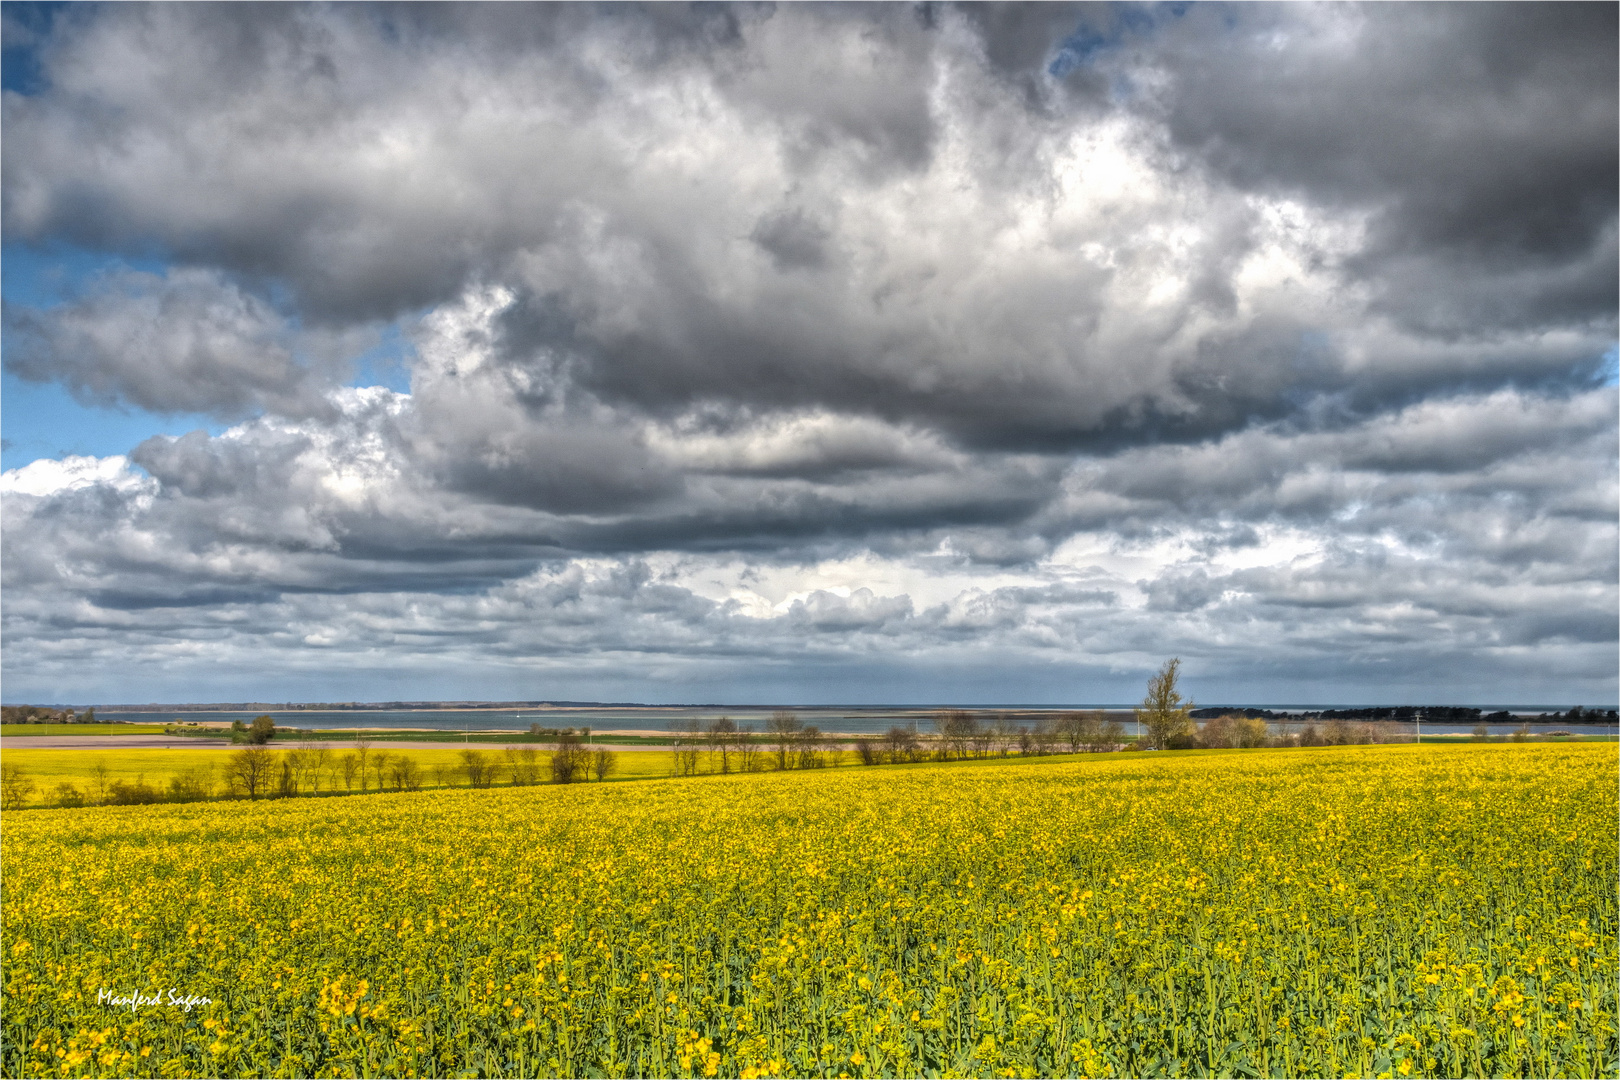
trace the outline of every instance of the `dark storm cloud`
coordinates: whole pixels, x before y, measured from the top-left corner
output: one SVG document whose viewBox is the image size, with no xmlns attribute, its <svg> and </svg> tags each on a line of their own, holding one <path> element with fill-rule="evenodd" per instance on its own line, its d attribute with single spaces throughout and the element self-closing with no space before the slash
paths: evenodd
<svg viewBox="0 0 1620 1080">
<path fill-rule="evenodd" d="M 1372 214 L 1369 245 L 1351 261 L 1357 277 L 1378 286 L 1379 306 L 1414 324 L 1443 330 L 1586 319 L 1612 326 L 1615 289 L 1615 217 L 1620 155 L 1616 93 L 1617 14 L 1612 4 L 1393 5 L 1302 12 L 1270 7 L 1196 9 L 1169 39 L 1177 43 L 1157 60 L 1169 72 L 1172 88 L 1162 100 L 1176 144 L 1246 188 L 1341 202 Z"/>
<path fill-rule="evenodd" d="M 664 416 L 703 406 L 839 410 L 923 423 L 975 447 L 1070 448 L 1205 437 L 1288 413 L 1316 394 L 1422 394 L 1468 377 L 1475 387 L 1590 368 L 1612 330 L 1613 54 L 1575 15 L 1245 9 L 1232 29 L 1201 8 L 1185 19 L 1131 9 L 822 7 L 775 9 L 282 9 L 129 7 L 74 22 L 49 49 L 52 93 L 6 99 L 5 224 L 10 235 L 143 250 L 150 245 L 289 291 L 305 324 L 359 325 L 451 301 L 495 281 L 546 307 L 545 319 L 514 318 L 506 352 L 515 367 L 562 363 L 552 394 L 578 385 L 611 406 Z M 1395 308 L 1405 324 L 1515 356 L 1491 371 L 1418 365 L 1416 374 L 1357 369 L 1356 352 L 1421 352 L 1424 335 L 1378 335 L 1365 320 Z M 1164 83 L 1098 109 L 1052 98 L 1035 110 L 1007 80 L 1053 88 L 1059 71 Z M 1314 281 L 1244 283 L 1280 243 Z M 1329 241 L 1311 211 L 1374 215 L 1365 240 Z M 1243 192 L 1302 198 L 1306 219 L 1272 221 Z M 1360 310 L 1322 311 L 1323 295 L 1368 281 L 1374 286 Z M 1197 168 L 1166 172 L 1158 119 Z M 1521 335 L 1557 326 L 1579 337 L 1559 348 Z"/>
<path fill-rule="evenodd" d="M 29 37 L 40 79 L 4 99 L 3 222 L 8 240 L 171 259 L 166 273 L 111 275 L 57 308 L 6 307 L 7 368 L 97 403 L 241 419 L 230 432 L 149 439 L 124 459 L 41 461 L 5 476 L 6 670 L 61 681 L 116 643 L 157 668 L 191 674 L 263 653 L 284 669 L 337 670 L 363 655 L 400 674 L 415 667 L 520 674 L 563 659 L 605 687 L 615 676 L 769 686 L 750 671 L 948 671 L 968 685 L 1048 685 L 1076 662 L 1102 681 L 1181 652 L 1197 672 L 1234 680 L 1310 670 L 1327 686 L 1396 686 L 1443 667 L 1459 685 L 1614 687 L 1616 38 L 1612 5 L 1507 5 L 1327 7 L 912 6 L 132 5 L 77 9 Z M 385 320 L 409 342 L 409 394 L 340 385 Z"/>
</svg>

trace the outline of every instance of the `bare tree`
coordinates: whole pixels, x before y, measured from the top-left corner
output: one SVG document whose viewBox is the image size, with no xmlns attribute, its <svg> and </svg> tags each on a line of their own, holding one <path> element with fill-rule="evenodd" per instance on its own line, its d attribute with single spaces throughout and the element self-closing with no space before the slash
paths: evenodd
<svg viewBox="0 0 1620 1080">
<path fill-rule="evenodd" d="M 920 745 L 914 728 L 893 724 L 884 737 L 884 749 L 889 762 L 898 763 L 916 760 L 920 753 Z"/>
<path fill-rule="evenodd" d="M 363 794 L 367 789 L 369 766 L 369 757 L 371 750 L 371 740 L 362 734 L 356 736 L 353 753 L 356 763 L 356 771 L 360 784 L 360 789 Z"/>
<path fill-rule="evenodd" d="M 738 759 L 738 772 L 751 772 L 760 768 L 759 753 L 759 745 L 754 742 L 754 729 L 751 724 L 738 725 L 735 742 Z"/>
<path fill-rule="evenodd" d="M 286 755 L 280 755 L 280 759 L 272 768 L 272 772 L 275 779 L 275 795 L 282 797 L 291 797 L 297 795 L 297 789 L 292 767 Z"/>
<path fill-rule="evenodd" d="M 260 794 L 267 793 L 271 783 L 272 767 L 272 753 L 262 745 L 250 745 L 233 753 L 228 764 L 227 780 L 234 792 L 245 795 L 251 799 L 256 799 Z"/>
<path fill-rule="evenodd" d="M 697 770 L 699 747 L 698 741 L 701 731 L 699 722 L 694 718 L 689 718 L 677 723 L 674 730 L 675 738 L 673 746 L 674 765 L 676 775 L 687 776 L 695 774 Z"/>
<path fill-rule="evenodd" d="M 1059 736 L 1058 728 L 1054 718 L 1048 715 L 1043 715 L 1037 719 L 1033 732 L 1034 747 L 1037 755 L 1048 755 L 1054 752 Z"/>
<path fill-rule="evenodd" d="M 1190 734 L 1192 702 L 1181 695 L 1178 686 L 1180 660 L 1173 657 L 1149 681 L 1146 695 L 1136 711 L 1137 718 L 1145 727 L 1148 740 L 1153 747 L 1163 749 L 1173 741 L 1180 741 Z"/>
<path fill-rule="evenodd" d="M 978 722 L 973 713 L 962 710 L 947 710 L 936 715 L 932 719 L 939 742 L 939 756 L 944 760 L 965 758 L 973 747 L 975 738 L 980 732 Z"/>
<path fill-rule="evenodd" d="M 705 738 L 709 749 L 710 771 L 728 774 L 731 770 L 731 757 L 737 732 L 737 725 L 728 717 L 722 716 L 711 721 L 705 729 Z M 718 756 L 719 769 L 714 768 Z"/>
<path fill-rule="evenodd" d="M 299 748 L 303 755 L 306 766 L 306 777 L 313 793 L 319 795 L 323 775 L 328 769 L 331 759 L 331 750 L 327 744 L 316 741 L 313 735 L 307 733 L 299 739 Z"/>
<path fill-rule="evenodd" d="M 540 780 L 539 750 L 532 746 L 506 747 L 505 754 L 510 781 L 513 786 L 524 786 L 538 784 Z"/>
<path fill-rule="evenodd" d="M 402 753 L 394 756 L 389 767 L 390 777 L 393 779 L 396 791 L 415 791 L 420 789 L 422 782 L 421 768 L 415 759 L 406 754 Z"/>
<path fill-rule="evenodd" d="M 1101 721 L 1099 712 L 1076 712 L 1062 713 L 1055 722 L 1056 731 L 1067 746 L 1070 753 L 1078 753 L 1088 748 L 1088 736 L 1093 729 L 1100 727 Z"/>
<path fill-rule="evenodd" d="M 488 786 L 496 786 L 502 782 L 503 774 L 508 764 L 504 756 L 491 754 L 488 763 Z"/>
<path fill-rule="evenodd" d="M 95 794 L 95 800 L 97 804 L 103 804 L 107 801 L 109 785 L 109 769 L 105 759 L 98 759 L 91 765 L 90 772 L 92 784 Z"/>
<path fill-rule="evenodd" d="M 617 755 L 606 749 L 598 748 L 590 756 L 590 767 L 593 775 L 598 782 L 602 782 L 617 769 Z"/>
<path fill-rule="evenodd" d="M 588 752 L 577 735 L 570 730 L 561 734 L 552 752 L 550 763 L 552 781 L 557 784 L 567 784 L 586 777 L 588 766 Z"/>
<path fill-rule="evenodd" d="M 1033 744 L 1027 728 L 1019 725 L 1011 715 L 1003 713 L 998 716 L 993 731 L 993 749 L 999 756 L 1007 757 L 1014 746 L 1019 746 L 1021 753 L 1029 753 Z"/>
<path fill-rule="evenodd" d="M 870 766 L 879 764 L 881 759 L 881 750 L 873 741 L 864 737 L 855 739 L 855 751 L 857 758 L 862 765 Z"/>
<path fill-rule="evenodd" d="M 487 756 L 480 750 L 464 749 L 459 754 L 463 771 L 471 788 L 487 788 L 490 783 L 490 771 Z"/>
<path fill-rule="evenodd" d="M 835 767 L 841 764 L 845 752 L 843 745 L 833 735 L 824 736 L 817 767 Z"/>
<path fill-rule="evenodd" d="M 822 734 L 816 725 L 804 725 L 798 733 L 795 740 L 797 751 L 797 767 L 801 769 L 821 767 L 825 762 L 821 752 Z"/>
<path fill-rule="evenodd" d="M 969 742 L 974 757 L 979 758 L 987 757 L 996 743 L 998 736 L 997 725 L 993 722 L 980 722 L 975 718 L 974 725 L 969 735 Z"/>
<path fill-rule="evenodd" d="M 790 753 L 797 737 L 804 726 L 796 714 L 787 710 L 776 710 L 769 718 L 766 725 L 766 730 L 773 738 L 777 752 L 777 766 L 780 771 L 791 767 L 794 755 Z"/>
<path fill-rule="evenodd" d="M 526 784 L 539 784 L 542 780 L 542 774 L 539 748 L 531 746 L 519 747 L 517 758 L 517 764 L 523 771 Z"/>
<path fill-rule="evenodd" d="M 0 763 L 0 808 L 11 810 L 19 809 L 25 804 L 34 791 L 34 783 L 15 762 Z"/>
<path fill-rule="evenodd" d="M 301 792 L 308 767 L 307 755 L 300 747 L 283 752 L 282 768 L 285 775 L 282 795 L 296 795 Z"/>
<path fill-rule="evenodd" d="M 352 792 L 357 772 L 363 775 L 363 759 L 360 751 L 352 751 L 344 754 L 340 760 L 340 765 L 345 791 Z"/>
<path fill-rule="evenodd" d="M 380 750 L 372 751 L 371 760 L 371 767 L 377 783 L 378 791 L 384 790 L 384 780 L 393 762 L 393 755 Z"/>
</svg>

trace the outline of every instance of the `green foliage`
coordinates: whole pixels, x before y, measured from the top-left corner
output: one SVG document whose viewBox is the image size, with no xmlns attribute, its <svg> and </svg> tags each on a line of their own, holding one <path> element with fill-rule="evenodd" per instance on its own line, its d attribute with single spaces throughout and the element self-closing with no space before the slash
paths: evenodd
<svg viewBox="0 0 1620 1080">
<path fill-rule="evenodd" d="M 84 717 L 78 717 L 72 709 L 54 709 L 49 707 L 25 705 L 0 706 L 0 724 L 12 725 L 60 724 L 94 723 L 94 709 L 88 710 Z"/>
<path fill-rule="evenodd" d="M 1195 745 L 1190 714 L 1195 703 L 1180 694 L 1178 686 L 1180 659 L 1170 659 L 1149 682 L 1147 693 L 1142 703 L 1136 710 L 1136 716 L 1143 726 L 1149 745 L 1161 749 L 1185 749 Z"/>
</svg>

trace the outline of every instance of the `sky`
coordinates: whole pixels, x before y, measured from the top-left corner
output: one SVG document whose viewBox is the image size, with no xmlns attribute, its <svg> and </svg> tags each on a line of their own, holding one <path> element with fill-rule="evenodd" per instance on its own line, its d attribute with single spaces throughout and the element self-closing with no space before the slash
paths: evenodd
<svg viewBox="0 0 1620 1080">
<path fill-rule="evenodd" d="M 1617 9 L 1613 4 L 612 6 L 5 4 L 0 167 L 3 292 L 0 668 L 6 702 L 479 699 L 816 704 L 1128 702 L 1170 656 L 1198 704 L 1615 704 L 1620 653 L 1617 537 Z"/>
</svg>

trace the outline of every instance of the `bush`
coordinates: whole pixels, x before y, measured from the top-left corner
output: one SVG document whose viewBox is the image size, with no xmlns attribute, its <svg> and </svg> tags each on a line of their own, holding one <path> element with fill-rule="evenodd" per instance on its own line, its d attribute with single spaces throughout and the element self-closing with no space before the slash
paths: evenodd
<svg viewBox="0 0 1620 1080">
<path fill-rule="evenodd" d="M 539 752 L 534 746 L 508 747 L 504 752 L 506 756 L 510 781 L 513 786 L 525 786 L 538 784 L 540 780 Z"/>
<path fill-rule="evenodd" d="M 233 721 L 231 727 L 232 743 L 246 743 L 252 745 L 262 745 L 274 738 L 276 731 L 273 718 L 268 715 L 260 715 L 253 720 L 251 725 L 245 724 L 239 719 Z"/>
<path fill-rule="evenodd" d="M 917 760 L 921 754 L 921 748 L 915 731 L 908 727 L 893 725 L 883 737 L 883 751 L 890 762 L 897 763 Z"/>
<path fill-rule="evenodd" d="M 202 801 L 208 799 L 212 794 L 214 784 L 211 765 L 201 764 L 184 769 L 169 780 L 169 797 L 171 801 L 180 802 Z"/>
<path fill-rule="evenodd" d="M 1268 727 L 1265 720 L 1257 717 L 1244 717 L 1237 720 L 1234 726 L 1235 745 L 1240 748 L 1257 748 L 1266 745 Z"/>
<path fill-rule="evenodd" d="M 475 788 L 488 788 L 493 781 L 493 772 L 487 757 L 482 751 L 463 749 L 459 755 L 469 786 Z"/>
<path fill-rule="evenodd" d="M 1209 719 L 1205 722 L 1199 734 L 1199 741 L 1203 747 L 1213 749 L 1229 748 L 1234 745 L 1237 736 L 1235 718 L 1231 716 L 1220 716 Z"/>
<path fill-rule="evenodd" d="M 801 769 L 819 768 L 827 765 L 827 759 L 821 748 L 822 736 L 818 727 L 814 725 L 805 725 L 797 734 L 797 767 Z"/>
<path fill-rule="evenodd" d="M 12 763 L 0 764 L 0 809 L 17 809 L 24 805 L 34 790 L 34 784 L 18 766 Z"/>
<path fill-rule="evenodd" d="M 396 791 L 416 791 L 422 787 L 422 771 L 416 760 L 403 753 L 393 758 L 389 767 Z"/>
<path fill-rule="evenodd" d="M 111 783 L 109 790 L 109 802 L 114 805 L 142 805 L 160 802 L 160 795 L 156 788 L 144 782 L 144 776 L 137 776 L 136 780 L 129 782 L 118 780 Z"/>
</svg>

